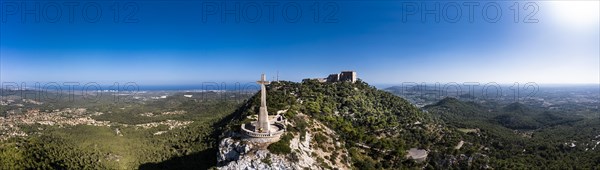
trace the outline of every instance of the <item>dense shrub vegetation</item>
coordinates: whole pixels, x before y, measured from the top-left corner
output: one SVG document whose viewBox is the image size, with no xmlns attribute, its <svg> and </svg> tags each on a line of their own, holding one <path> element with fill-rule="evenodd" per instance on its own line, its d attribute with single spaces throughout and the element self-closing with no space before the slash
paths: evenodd
<svg viewBox="0 0 600 170">
<path fill-rule="evenodd" d="M 291 153 L 291 149 L 289 145 L 290 145 L 290 141 L 293 137 L 291 134 L 287 133 L 288 134 L 284 134 L 279 141 L 272 144 L 268 146 L 268 150 L 272 153 L 277 154 L 289 154 Z"/>
<path fill-rule="evenodd" d="M 295 125 L 288 127 L 288 132 L 299 133 L 302 139 L 306 129 L 311 127 L 310 122 L 297 117 L 296 113 L 302 113 L 320 121 L 337 132 L 348 145 L 355 150 L 352 160 L 355 164 L 368 167 L 385 168 L 400 167 L 405 159 L 405 151 L 413 147 L 422 148 L 436 144 L 440 136 L 438 131 L 431 131 L 425 124 L 436 124 L 433 119 L 403 99 L 390 93 L 379 90 L 359 80 L 355 83 L 346 82 L 330 83 L 323 83 L 311 80 L 300 83 L 283 81 L 271 83 L 268 87 L 267 102 L 270 115 L 280 110 L 287 110 L 285 116 Z M 249 103 L 231 124 L 230 128 L 235 130 L 246 116 L 258 113 L 259 97 L 252 97 Z M 283 140 L 270 146 L 270 150 L 280 150 L 286 152 L 282 144 L 290 145 Z M 317 132 L 314 136 L 315 140 L 323 140 L 326 138 Z"/>
<path fill-rule="evenodd" d="M 584 147 L 570 148 L 568 141 L 580 141 L 580 145 L 590 145 L 599 140 L 600 119 L 586 119 L 582 117 L 540 108 L 531 108 L 518 102 L 506 105 L 490 102 L 484 105 L 473 102 L 465 102 L 450 97 L 424 108 L 427 112 L 422 111 L 401 98 L 390 93 L 379 90 L 361 81 L 354 83 L 343 82 L 335 83 L 321 83 L 309 80 L 301 83 L 287 82 L 273 82 L 268 88 L 269 113 L 273 114 L 279 110 L 289 110 L 285 115 L 296 125 L 288 128 L 288 132 L 303 132 L 311 124 L 296 118 L 295 113 L 300 112 L 321 121 L 341 135 L 347 144 L 353 165 L 360 169 L 396 169 L 404 167 L 418 167 L 441 168 L 455 167 L 469 169 L 491 168 L 510 169 L 549 168 L 553 169 L 564 168 L 565 162 L 571 168 L 582 168 L 587 169 L 599 166 L 600 152 L 591 150 L 591 145 L 586 152 Z M 406 150 L 412 148 L 423 148 L 430 152 L 426 162 L 418 163 L 405 158 Z M 241 112 L 240 118 L 257 113 L 259 101 L 255 96 Z M 461 140 L 465 142 L 461 149 L 454 149 Z"/>
</svg>

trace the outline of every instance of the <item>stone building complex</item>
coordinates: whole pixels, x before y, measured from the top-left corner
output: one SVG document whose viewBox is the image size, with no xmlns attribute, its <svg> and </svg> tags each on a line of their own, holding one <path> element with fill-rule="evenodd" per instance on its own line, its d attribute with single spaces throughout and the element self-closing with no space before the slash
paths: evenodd
<svg viewBox="0 0 600 170">
<path fill-rule="evenodd" d="M 352 82 L 352 83 L 356 82 L 357 78 L 357 73 L 354 71 L 341 71 L 341 73 L 335 74 L 331 74 L 326 78 L 315 78 L 320 82 Z M 305 80 L 307 80 L 306 78 Z"/>
</svg>

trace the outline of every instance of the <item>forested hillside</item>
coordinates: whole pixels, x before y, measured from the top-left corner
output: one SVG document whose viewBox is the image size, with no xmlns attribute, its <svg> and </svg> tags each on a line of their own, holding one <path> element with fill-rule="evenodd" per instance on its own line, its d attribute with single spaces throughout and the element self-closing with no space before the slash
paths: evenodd
<svg viewBox="0 0 600 170">
<path fill-rule="evenodd" d="M 452 98 L 446 98 L 432 105 L 426 106 L 423 111 L 401 98 L 392 94 L 375 88 L 362 81 L 352 82 L 323 83 L 309 80 L 301 83 L 289 82 L 273 82 L 267 89 L 269 113 L 274 114 L 280 110 L 287 110 L 286 115 L 291 121 L 299 121 L 293 118 L 299 113 L 307 114 L 313 119 L 319 120 L 342 136 L 350 155 L 354 167 L 360 169 L 394 169 L 412 167 L 445 168 L 472 168 L 476 169 L 497 168 L 521 169 L 538 168 L 564 168 L 566 163 L 571 168 L 598 168 L 600 158 L 596 146 L 600 140 L 600 123 L 598 119 L 586 119 L 582 117 L 525 105 L 521 103 L 513 103 L 506 105 L 490 102 L 484 105 L 473 102 L 462 101 Z M 239 123 L 247 121 L 246 116 L 258 113 L 259 100 L 255 95 L 230 125 L 231 129 L 239 128 Z M 417 148 L 429 151 L 429 156 L 425 162 L 419 162 L 406 158 L 406 152 L 411 148 Z M 294 122 L 301 125 L 300 129 L 305 128 L 302 123 Z M 290 127 L 292 132 L 299 127 Z"/>
<path fill-rule="evenodd" d="M 463 101 L 452 98 L 446 98 L 434 104 L 419 108 L 404 99 L 393 94 L 376 88 L 360 80 L 354 83 L 346 82 L 324 83 L 308 80 L 300 83 L 287 81 L 273 82 L 267 86 L 267 101 L 269 114 L 282 113 L 290 122 L 282 139 L 266 148 L 272 153 L 285 156 L 297 162 L 297 153 L 289 148 L 292 138 L 312 133 L 316 148 L 328 153 L 315 158 L 321 167 L 328 168 L 336 162 L 358 169 L 393 169 L 416 168 L 446 169 L 450 168 L 469 169 L 559 169 L 563 168 L 584 169 L 600 168 L 600 119 L 529 106 L 522 103 L 501 104 L 492 102 L 480 103 Z M 249 95 L 244 102 L 219 98 L 202 99 L 175 94 L 164 99 L 116 103 L 86 103 L 76 102 L 71 104 L 64 102 L 2 107 L 12 113 L 2 120 L 29 120 L 43 115 L 51 118 L 55 125 L 49 125 L 47 119 L 33 123 L 20 123 L 17 127 L 3 126 L 5 128 L 22 131 L 26 136 L 8 138 L 0 143 L 0 169 L 137 169 L 204 169 L 217 166 L 218 141 L 231 132 L 239 132 L 240 124 L 250 121 L 248 116 L 257 114 L 259 106 L 259 94 Z M 426 151 L 426 159 L 419 161 L 406 156 L 411 148 Z M 75 121 L 88 121 L 88 123 L 64 124 L 64 120 Z M 336 146 L 335 141 L 344 143 Z M 14 115 L 21 119 L 12 119 Z"/>
<path fill-rule="evenodd" d="M 196 98 L 187 98 L 180 93 L 176 93 L 164 99 L 145 101 L 141 100 L 133 100 L 126 102 L 114 102 L 112 96 L 107 96 L 96 102 L 45 101 L 39 105 L 27 105 L 23 108 L 16 107 L 15 112 L 8 115 L 6 120 L 17 121 L 34 118 L 41 121 L 29 123 L 16 123 L 17 128 L 28 136 L 10 138 L 0 142 L 0 169 L 180 169 L 205 169 L 215 165 L 216 139 L 221 132 L 217 132 L 216 124 L 225 117 L 233 112 L 240 106 L 239 101 L 233 100 L 226 100 L 217 96 L 200 98 L 203 94 L 195 93 Z M 19 119 L 13 119 L 14 116 L 23 116 Z M 82 120 L 93 123 L 78 123 Z M 73 110 L 82 110 L 79 112 L 70 112 Z M 81 100 L 81 95 L 75 97 Z"/>
<path fill-rule="evenodd" d="M 311 80 L 300 83 L 290 82 L 274 82 L 268 86 L 267 100 L 269 112 L 273 114 L 280 110 L 287 110 L 284 115 L 297 126 L 288 128 L 293 132 L 298 129 L 309 128 L 296 117 L 300 113 L 309 115 L 311 119 L 318 120 L 338 133 L 345 142 L 354 166 L 359 169 L 395 169 L 403 167 L 410 167 L 427 166 L 432 167 L 441 166 L 433 162 L 442 162 L 446 160 L 444 156 L 460 141 L 461 134 L 446 128 L 443 123 L 436 120 L 429 114 L 422 111 L 403 99 L 388 92 L 382 91 L 359 80 L 355 83 L 346 82 L 328 83 L 322 83 Z M 259 99 L 255 95 L 230 124 L 230 130 L 236 131 L 241 123 L 249 121 L 246 116 L 258 113 Z M 406 157 L 407 151 L 411 148 L 424 149 L 430 151 L 430 162 L 416 162 Z"/>
<path fill-rule="evenodd" d="M 483 104 L 462 101 L 452 98 L 445 98 L 437 103 L 425 107 L 432 115 L 441 119 L 450 127 L 457 128 L 468 134 L 466 140 L 486 147 L 473 152 L 481 152 L 489 155 L 491 159 L 490 165 L 497 168 L 524 169 L 538 168 L 547 169 L 589 169 L 600 168 L 600 154 L 598 146 L 600 142 L 600 119 L 586 118 L 573 114 L 548 110 L 540 108 L 533 108 L 521 103 L 513 103 L 506 105 L 495 103 L 487 103 Z"/>
</svg>

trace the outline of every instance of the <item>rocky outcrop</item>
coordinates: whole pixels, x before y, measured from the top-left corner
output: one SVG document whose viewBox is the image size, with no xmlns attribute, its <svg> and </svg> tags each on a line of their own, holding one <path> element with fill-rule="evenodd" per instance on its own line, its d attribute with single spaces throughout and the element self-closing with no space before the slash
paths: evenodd
<svg viewBox="0 0 600 170">
<path fill-rule="evenodd" d="M 250 170 L 261 169 L 259 170 L 268 169 L 278 170 L 287 169 L 291 169 L 292 165 L 284 158 L 280 156 L 271 154 L 268 150 L 258 150 L 250 154 L 246 155 L 240 159 L 236 161 L 230 162 L 227 165 L 217 168 L 223 170 Z"/>
<path fill-rule="evenodd" d="M 226 138 L 221 141 L 221 142 L 219 146 L 219 150 L 218 157 L 217 159 L 219 163 L 223 163 L 227 162 L 236 161 L 240 159 L 240 157 L 244 155 L 249 152 L 252 146 L 252 144 L 248 143 L 241 143 L 244 141 L 237 141 L 231 138 Z"/>
<path fill-rule="evenodd" d="M 291 169 L 291 167 L 294 167 L 291 162 L 287 160 L 284 156 L 276 155 L 271 153 L 260 143 L 256 143 L 234 139 L 229 137 L 222 140 L 219 146 L 218 161 L 218 169 L 225 170 L 240 170 L 271 169 L 275 170 L 284 169 Z"/>
<path fill-rule="evenodd" d="M 292 152 L 289 154 L 280 155 L 271 153 L 267 148 L 269 143 L 252 142 L 251 140 L 243 140 L 239 139 L 239 135 L 232 135 L 221 140 L 219 146 L 218 159 L 218 169 L 225 170 L 239 170 L 270 169 L 274 170 L 285 169 L 350 169 L 350 164 L 348 160 L 342 159 L 342 157 L 348 157 L 348 152 L 343 145 L 343 143 L 337 140 L 337 136 L 334 131 L 326 127 L 318 121 L 309 120 L 305 120 L 311 122 L 313 129 L 319 129 L 316 131 L 308 130 L 302 133 L 285 132 L 292 134 L 293 138 L 289 142 L 289 146 Z M 320 136 L 320 142 L 316 141 L 315 136 Z"/>
</svg>

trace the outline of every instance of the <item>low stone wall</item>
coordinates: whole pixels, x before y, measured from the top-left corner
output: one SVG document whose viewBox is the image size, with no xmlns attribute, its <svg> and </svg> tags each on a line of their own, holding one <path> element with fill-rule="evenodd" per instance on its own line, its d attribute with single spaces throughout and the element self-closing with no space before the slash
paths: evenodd
<svg viewBox="0 0 600 170">
<path fill-rule="evenodd" d="M 272 143 L 276 142 L 280 140 L 280 136 L 278 135 L 279 136 L 266 137 L 258 138 L 250 137 L 242 138 L 241 140 L 250 142 L 261 143 Z"/>
<path fill-rule="evenodd" d="M 280 124 L 274 124 L 277 126 L 282 130 L 276 131 L 278 132 L 268 133 L 259 133 L 251 131 L 245 128 L 244 129 L 244 125 L 241 125 L 242 132 L 243 134 L 248 136 L 251 137 L 263 138 L 265 137 L 267 138 L 275 136 L 279 136 L 285 132 L 284 126 Z"/>
<path fill-rule="evenodd" d="M 273 124 L 278 127 L 279 127 L 280 130 L 276 132 L 270 133 L 257 133 L 245 128 L 245 126 L 243 123 L 241 126 L 242 131 L 241 132 L 243 136 L 244 136 L 242 140 L 248 141 L 265 143 L 266 142 L 275 142 L 279 140 L 281 135 L 285 132 L 285 126 L 282 124 L 277 123 Z"/>
</svg>

